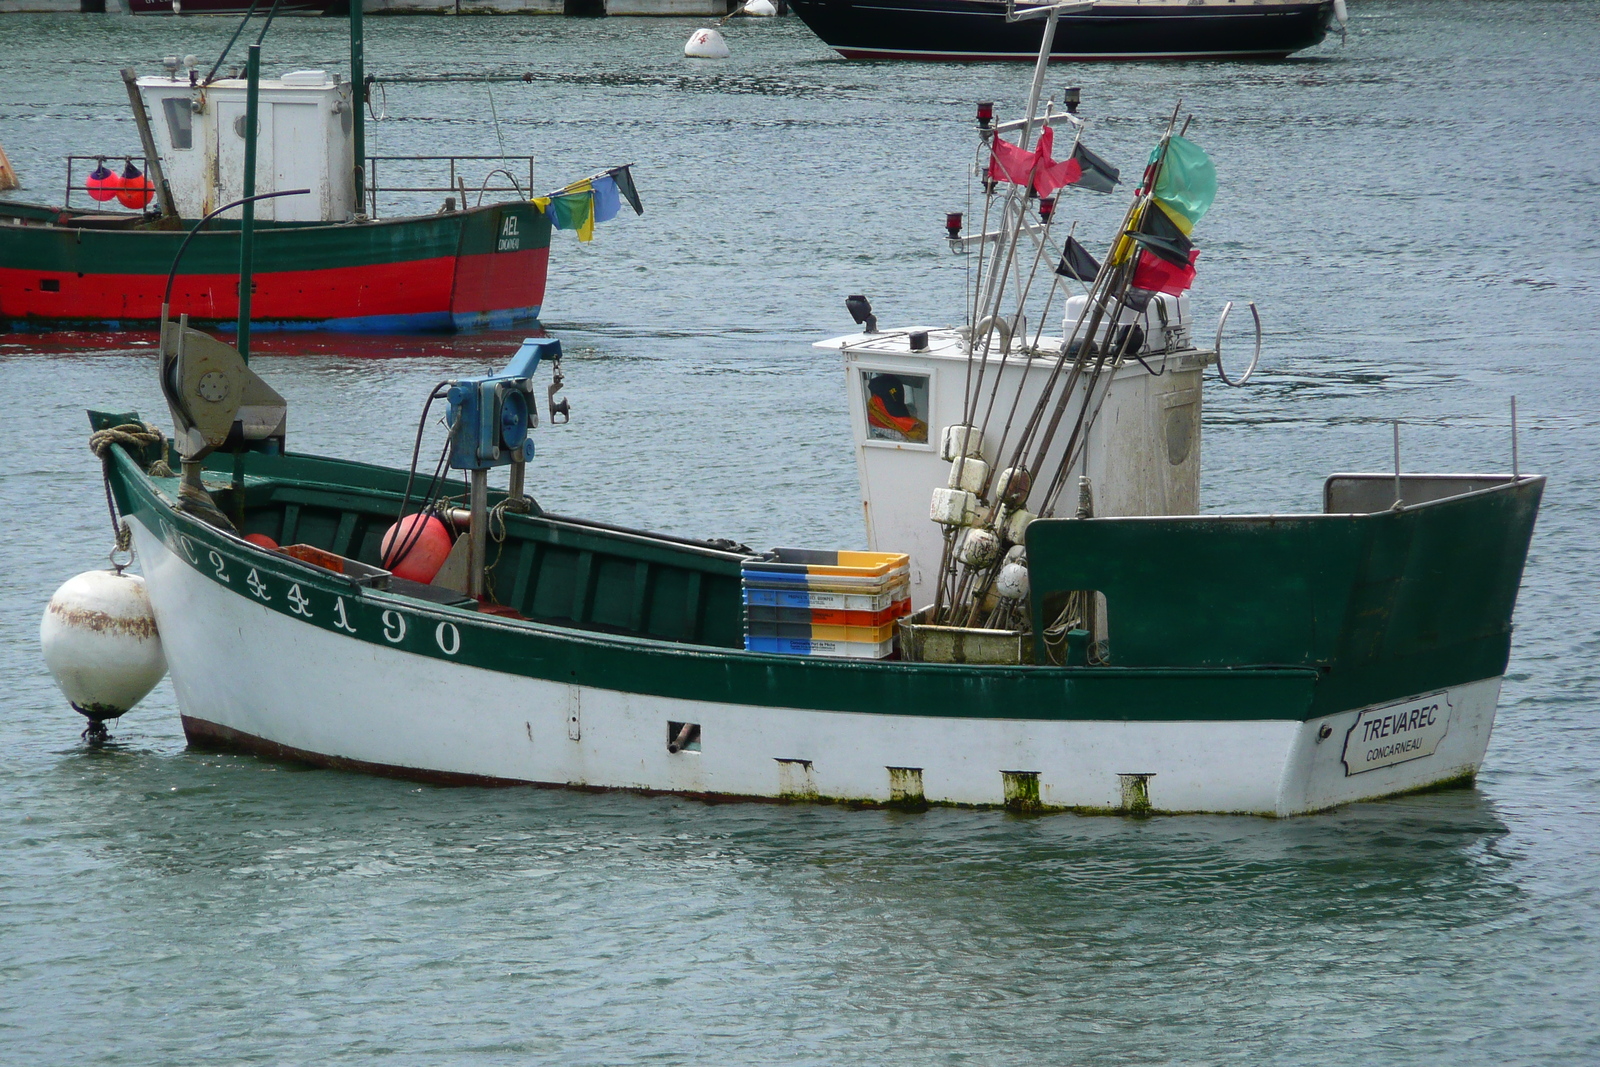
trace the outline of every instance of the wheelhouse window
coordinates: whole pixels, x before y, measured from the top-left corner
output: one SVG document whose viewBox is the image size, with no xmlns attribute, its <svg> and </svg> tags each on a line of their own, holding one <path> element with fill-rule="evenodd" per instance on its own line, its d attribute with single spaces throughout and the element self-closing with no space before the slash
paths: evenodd
<svg viewBox="0 0 1600 1067">
<path fill-rule="evenodd" d="M 863 370 L 861 374 L 865 410 L 867 440 L 901 443 L 928 444 L 929 376 L 889 372 Z"/>
<path fill-rule="evenodd" d="M 192 126 L 193 114 L 188 97 L 164 97 L 162 104 L 167 124 L 171 144 L 174 149 L 188 150 L 192 148 Z"/>
</svg>

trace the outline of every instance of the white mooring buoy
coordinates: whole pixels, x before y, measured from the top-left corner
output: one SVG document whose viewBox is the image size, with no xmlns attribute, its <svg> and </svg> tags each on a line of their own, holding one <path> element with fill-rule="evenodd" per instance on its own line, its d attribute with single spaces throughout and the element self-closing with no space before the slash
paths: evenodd
<svg viewBox="0 0 1600 1067">
<path fill-rule="evenodd" d="M 744 15 L 752 17 L 776 17 L 777 9 L 772 0 L 749 0 L 743 6 L 742 11 Z"/>
<path fill-rule="evenodd" d="M 722 36 L 715 28 L 700 28 L 693 33 L 685 46 L 684 53 L 686 57 L 695 58 L 720 59 L 729 58 L 730 52 Z"/>
<path fill-rule="evenodd" d="M 66 581 L 52 596 L 41 620 L 40 639 L 45 663 L 72 707 L 90 720 L 84 736 L 100 740 L 106 736 L 105 721 L 125 714 L 161 680 L 167 667 L 150 601 L 142 578 L 115 570 L 86 571 Z"/>
</svg>

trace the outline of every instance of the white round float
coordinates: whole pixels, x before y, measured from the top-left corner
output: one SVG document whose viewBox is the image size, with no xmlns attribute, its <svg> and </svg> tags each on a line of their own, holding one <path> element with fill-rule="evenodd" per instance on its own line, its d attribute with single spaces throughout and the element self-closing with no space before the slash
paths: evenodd
<svg viewBox="0 0 1600 1067">
<path fill-rule="evenodd" d="M 773 17 L 777 15 L 776 5 L 770 0 L 747 0 L 742 9 L 742 13 L 747 16 L 754 17 Z"/>
<path fill-rule="evenodd" d="M 693 33 L 686 44 L 684 50 L 685 56 L 691 58 L 722 59 L 729 58 L 730 52 L 720 32 L 712 28 L 700 28 Z"/>
<path fill-rule="evenodd" d="M 74 576 L 57 589 L 46 608 L 39 628 L 44 661 L 71 706 L 90 720 L 84 736 L 100 740 L 106 736 L 105 722 L 125 714 L 159 682 L 168 670 L 155 620 L 143 579 L 117 570 L 90 571 Z"/>
</svg>

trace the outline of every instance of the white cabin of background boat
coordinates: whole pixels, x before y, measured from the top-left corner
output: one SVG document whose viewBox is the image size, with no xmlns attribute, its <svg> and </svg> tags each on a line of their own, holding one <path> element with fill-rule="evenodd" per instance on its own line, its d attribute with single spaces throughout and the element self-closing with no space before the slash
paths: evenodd
<svg viewBox="0 0 1600 1067">
<path fill-rule="evenodd" d="M 309 188 L 312 195 L 262 201 L 256 208 L 257 217 L 267 221 L 348 222 L 356 213 L 353 85 L 323 71 L 300 71 L 260 82 L 256 191 Z M 210 84 L 191 86 L 187 77 L 175 75 L 138 77 L 136 86 L 149 115 L 157 153 L 181 218 L 199 218 L 221 204 L 243 197 L 245 79 L 220 79 Z M 238 218 L 238 208 L 223 217 Z"/>
</svg>

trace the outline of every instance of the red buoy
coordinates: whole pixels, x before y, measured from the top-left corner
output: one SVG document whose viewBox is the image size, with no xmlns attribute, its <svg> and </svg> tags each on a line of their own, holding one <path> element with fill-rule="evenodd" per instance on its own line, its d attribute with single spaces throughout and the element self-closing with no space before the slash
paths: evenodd
<svg viewBox="0 0 1600 1067">
<path fill-rule="evenodd" d="M 125 207 L 136 210 L 144 209 L 153 199 L 153 187 L 149 180 L 128 160 L 121 176 L 121 188 L 117 195 L 118 201 Z"/>
<path fill-rule="evenodd" d="M 103 157 L 95 169 L 86 179 L 85 184 L 90 198 L 100 202 L 109 201 L 115 197 L 121 185 L 121 179 L 112 171 L 106 167 Z"/>
<path fill-rule="evenodd" d="M 397 577 L 426 584 L 432 581 L 450 553 L 453 543 L 450 533 L 442 521 L 433 515 L 415 514 L 403 518 L 386 531 L 381 544 L 383 566 Z"/>
<path fill-rule="evenodd" d="M 251 543 L 268 550 L 275 550 L 279 548 L 278 543 L 273 539 L 267 535 L 260 533 L 251 533 L 244 536 L 244 540 Z"/>
</svg>

